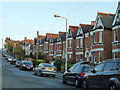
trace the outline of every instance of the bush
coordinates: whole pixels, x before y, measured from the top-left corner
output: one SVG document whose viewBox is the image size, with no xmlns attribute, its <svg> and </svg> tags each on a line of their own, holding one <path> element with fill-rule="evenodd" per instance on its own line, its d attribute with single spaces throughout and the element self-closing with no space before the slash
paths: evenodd
<svg viewBox="0 0 120 90">
<path fill-rule="evenodd" d="M 49 63 L 51 61 L 49 60 L 45 60 L 46 63 Z"/>
<path fill-rule="evenodd" d="M 38 60 L 32 60 L 33 66 L 34 67 L 36 67 L 37 61 Z"/>
<path fill-rule="evenodd" d="M 67 65 L 67 69 L 71 68 L 73 64 L 69 63 Z"/>
<path fill-rule="evenodd" d="M 43 63 L 45 63 L 45 60 L 38 60 L 38 64 Z"/>
<path fill-rule="evenodd" d="M 63 63 L 63 61 L 61 60 L 56 60 L 55 63 L 56 68 L 57 66 L 57 71 L 61 71 L 61 66 Z"/>
<path fill-rule="evenodd" d="M 97 64 L 91 63 L 90 63 L 87 65 L 94 66 Z"/>
</svg>

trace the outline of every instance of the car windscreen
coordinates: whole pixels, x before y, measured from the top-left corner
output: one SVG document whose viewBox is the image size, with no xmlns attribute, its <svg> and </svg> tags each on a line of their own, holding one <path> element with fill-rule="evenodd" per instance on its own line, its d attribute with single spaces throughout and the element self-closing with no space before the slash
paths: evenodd
<svg viewBox="0 0 120 90">
<path fill-rule="evenodd" d="M 22 61 L 17 61 L 17 64 L 20 64 L 21 62 Z"/>
<path fill-rule="evenodd" d="M 120 69 L 120 61 L 117 65 L 117 68 Z"/>
<path fill-rule="evenodd" d="M 54 66 L 50 64 L 44 64 L 45 67 L 49 67 L 54 68 Z"/>
<path fill-rule="evenodd" d="M 84 67 L 84 72 L 90 72 L 93 67 L 87 66 Z"/>
<path fill-rule="evenodd" d="M 23 64 L 33 64 L 30 62 L 23 62 Z"/>
</svg>

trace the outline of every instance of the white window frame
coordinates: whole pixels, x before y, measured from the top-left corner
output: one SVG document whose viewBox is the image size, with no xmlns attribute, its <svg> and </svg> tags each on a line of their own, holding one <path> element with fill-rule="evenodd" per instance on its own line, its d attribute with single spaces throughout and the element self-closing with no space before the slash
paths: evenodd
<svg viewBox="0 0 120 90">
<path fill-rule="evenodd" d="M 69 40 L 69 46 L 71 49 L 71 40 Z"/>
<path fill-rule="evenodd" d="M 83 38 L 80 38 L 80 48 L 83 48 Z"/>
<path fill-rule="evenodd" d="M 96 61 L 95 51 L 94 54 L 94 63 L 98 63 Z"/>
<path fill-rule="evenodd" d="M 102 59 L 102 53 L 103 52 L 99 51 L 99 63 L 101 63 Z M 100 62 L 100 58 L 101 56 L 101 60 Z"/>
<path fill-rule="evenodd" d="M 61 44 L 59 44 L 59 51 L 61 51 Z"/>
<path fill-rule="evenodd" d="M 81 61 L 83 61 L 83 56 L 81 59 L 81 56 L 84 54 L 80 54 L 80 62 Z"/>
<path fill-rule="evenodd" d="M 91 35 L 91 45 L 93 45 L 93 35 Z"/>
<path fill-rule="evenodd" d="M 71 54 L 69 54 L 69 58 L 71 61 Z"/>
<path fill-rule="evenodd" d="M 118 41 L 118 29 L 115 29 L 114 32 L 114 42 Z M 116 38 L 116 30 L 117 32 L 117 41 Z"/>
</svg>

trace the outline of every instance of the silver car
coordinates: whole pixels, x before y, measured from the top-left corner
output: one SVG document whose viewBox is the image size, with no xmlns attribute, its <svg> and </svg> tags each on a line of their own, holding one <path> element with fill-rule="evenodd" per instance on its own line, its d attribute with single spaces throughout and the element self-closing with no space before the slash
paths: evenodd
<svg viewBox="0 0 120 90">
<path fill-rule="evenodd" d="M 41 65 L 40 63 L 36 69 L 35 67 L 34 74 L 37 75 L 42 75 L 40 76 L 45 75 L 49 76 L 47 75 L 53 75 L 51 76 L 55 77 L 56 71 L 55 66 L 52 65 L 47 63 L 41 63 Z"/>
</svg>

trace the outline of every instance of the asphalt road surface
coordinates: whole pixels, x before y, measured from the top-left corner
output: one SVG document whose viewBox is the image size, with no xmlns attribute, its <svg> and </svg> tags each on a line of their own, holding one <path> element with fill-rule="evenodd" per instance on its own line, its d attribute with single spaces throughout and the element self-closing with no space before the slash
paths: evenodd
<svg viewBox="0 0 120 90">
<path fill-rule="evenodd" d="M 62 85 L 61 79 L 57 78 L 55 78 L 48 76 L 50 77 L 36 76 L 35 77 L 34 72 L 30 71 L 22 71 L 18 69 L 20 68 L 16 68 L 15 65 L 12 65 L 8 62 L 7 61 L 3 56 L 2 58 L 2 88 L 64 88 L 68 89 L 66 88 L 71 89 L 69 88 L 73 89 L 77 89 L 71 84 L 67 84 L 69 85 L 63 84 Z M 81 90 L 79 87 L 78 90 Z"/>
</svg>

